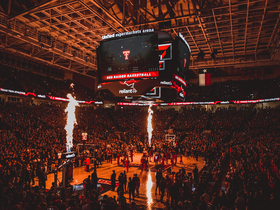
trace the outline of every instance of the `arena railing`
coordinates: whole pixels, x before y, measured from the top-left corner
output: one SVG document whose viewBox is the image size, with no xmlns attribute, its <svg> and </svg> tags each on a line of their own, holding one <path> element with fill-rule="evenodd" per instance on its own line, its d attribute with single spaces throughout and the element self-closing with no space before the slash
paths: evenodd
<svg viewBox="0 0 280 210">
<path fill-rule="evenodd" d="M 155 106 L 176 106 L 197 105 L 213 105 L 220 104 L 218 105 L 239 104 L 253 104 L 258 103 L 273 102 L 280 101 L 280 97 L 277 97 L 273 98 L 264 99 L 246 100 L 236 100 L 220 101 L 200 102 L 181 102 L 161 103 L 157 103 L 151 105 Z M 58 97 L 54 96 L 36 94 L 31 92 L 26 92 L 13 90 L 2 88 L 0 86 L 0 92 L 15 94 L 23 96 L 30 96 L 30 95 L 37 98 L 53 100 L 58 101 L 69 101 L 69 99 L 67 98 Z M 151 103 L 135 103 L 123 102 L 119 102 L 115 105 L 122 106 L 149 106 L 150 104 Z M 78 103 L 83 104 L 96 104 L 100 105 L 104 103 L 101 101 L 80 101 L 79 99 Z"/>
</svg>

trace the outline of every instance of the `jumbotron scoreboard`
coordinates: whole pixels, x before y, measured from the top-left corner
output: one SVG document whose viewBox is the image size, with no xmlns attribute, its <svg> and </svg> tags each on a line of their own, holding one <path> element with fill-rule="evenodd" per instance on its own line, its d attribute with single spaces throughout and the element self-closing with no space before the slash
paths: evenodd
<svg viewBox="0 0 280 210">
<path fill-rule="evenodd" d="M 189 65 L 190 55 L 191 51 L 189 46 L 181 34 L 173 39 L 167 32 L 155 31 L 152 29 L 126 32 L 119 34 L 106 35 L 102 37 L 103 39 L 97 49 L 98 71 L 98 82 L 97 91 L 109 91 L 117 97 L 123 98 L 125 100 L 147 100 L 170 101 L 185 100 L 185 93 L 187 85 L 186 78 Z"/>
</svg>

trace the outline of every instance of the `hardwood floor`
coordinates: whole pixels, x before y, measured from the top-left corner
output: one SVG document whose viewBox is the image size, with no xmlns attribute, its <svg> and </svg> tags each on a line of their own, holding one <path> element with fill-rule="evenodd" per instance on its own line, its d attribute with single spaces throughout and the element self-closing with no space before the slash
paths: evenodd
<svg viewBox="0 0 280 210">
<path fill-rule="evenodd" d="M 154 162 L 149 162 L 149 167 L 148 171 L 144 171 L 141 173 L 140 167 L 129 167 L 129 171 L 127 174 L 127 180 L 135 174 L 137 174 L 140 179 L 140 188 L 139 190 L 140 194 L 139 198 L 135 198 L 134 202 L 138 205 L 142 205 L 146 206 L 150 209 L 163 208 L 164 204 L 160 202 L 160 195 L 155 195 L 155 189 L 156 185 L 155 183 L 156 179 L 155 176 L 156 172 L 153 170 Z M 99 179 L 110 179 L 113 170 L 115 170 L 116 176 L 116 180 L 120 173 L 127 169 L 125 167 L 117 166 L 117 161 L 113 161 L 113 163 L 107 163 L 107 161 L 103 161 L 101 166 L 97 170 L 97 175 Z M 191 157 L 183 157 L 183 164 L 177 163 L 177 166 L 170 167 L 172 172 L 177 172 L 181 167 L 185 167 L 186 173 L 191 173 L 196 164 L 199 170 L 199 171 L 203 168 L 205 164 L 204 160 L 200 156 L 197 161 Z M 82 183 L 84 179 L 88 177 L 93 172 L 93 168 L 88 172 L 84 171 L 84 166 L 73 168 L 73 180 L 70 185 L 77 185 Z M 54 179 L 54 174 L 52 173 L 47 176 L 46 189 L 50 188 Z M 140 164 L 142 153 L 135 153 L 134 156 L 134 160 L 133 164 Z M 110 190 L 101 195 L 107 195 L 111 197 L 117 196 L 117 192 Z M 58 172 L 58 181 L 61 182 L 62 180 L 62 172 Z M 127 203 L 129 197 L 128 193 L 125 193 L 125 197 L 127 198 Z M 167 173 L 166 169 L 163 174 L 164 178 Z M 36 180 L 35 185 L 38 185 L 38 180 Z M 166 199 L 165 195 L 164 202 Z M 169 162 L 170 165 L 170 159 Z"/>
</svg>

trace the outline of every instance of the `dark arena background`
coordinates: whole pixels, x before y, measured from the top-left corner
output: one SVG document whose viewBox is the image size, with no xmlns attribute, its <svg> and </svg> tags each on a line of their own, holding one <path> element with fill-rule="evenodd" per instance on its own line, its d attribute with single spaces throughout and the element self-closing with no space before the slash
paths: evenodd
<svg viewBox="0 0 280 210">
<path fill-rule="evenodd" d="M 71 0 L 1 0 L 0 5 L 0 210 L 66 210 L 115 209 L 128 210 L 141 209 L 158 210 L 162 209 L 183 210 L 279 209 L 280 195 L 280 162 L 279 155 L 280 109 L 280 1 L 274 0 Z"/>
</svg>

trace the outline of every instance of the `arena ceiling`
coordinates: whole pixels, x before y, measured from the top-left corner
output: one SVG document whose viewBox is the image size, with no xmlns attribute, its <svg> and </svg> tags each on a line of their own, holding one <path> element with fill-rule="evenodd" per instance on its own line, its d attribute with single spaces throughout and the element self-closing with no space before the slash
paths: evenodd
<svg viewBox="0 0 280 210">
<path fill-rule="evenodd" d="M 135 30 L 151 28 L 155 30 L 165 31 L 176 37 L 180 32 L 189 44 L 192 51 L 190 67 L 195 73 L 198 68 L 213 67 L 224 67 L 233 66 L 238 67 L 272 65 L 279 65 L 279 56 L 278 52 L 280 43 L 280 29 L 279 25 L 280 11 L 280 0 L 275 0 L 8 0 L 0 2 L 0 50 L 10 52 L 69 71 L 95 76 L 97 68 L 96 55 L 96 47 L 102 39 L 102 35 L 125 32 Z"/>
</svg>

